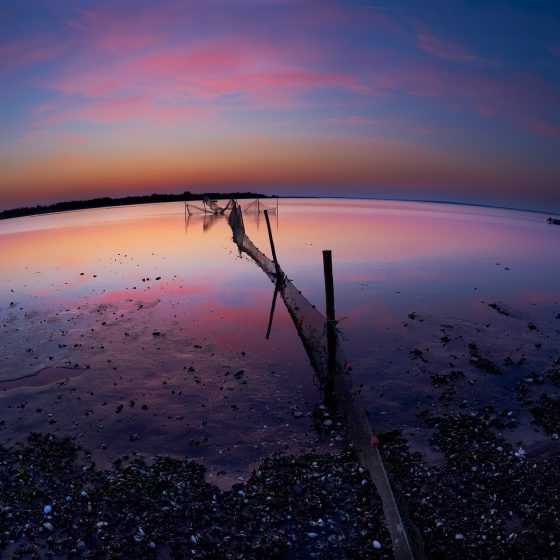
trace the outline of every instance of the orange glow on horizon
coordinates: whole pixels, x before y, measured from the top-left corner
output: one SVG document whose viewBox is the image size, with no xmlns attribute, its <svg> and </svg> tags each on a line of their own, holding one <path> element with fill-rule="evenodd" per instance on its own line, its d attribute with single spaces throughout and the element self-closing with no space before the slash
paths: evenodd
<svg viewBox="0 0 560 560">
<path fill-rule="evenodd" d="M 389 191 L 401 196 L 421 197 L 427 188 L 444 195 L 450 184 L 472 185 L 471 193 L 482 195 L 486 189 L 502 193 L 530 179 L 531 171 L 520 166 L 513 175 L 497 163 L 493 168 L 464 161 L 426 147 L 422 148 L 399 141 L 377 141 L 342 137 L 274 138 L 263 136 L 247 136 L 234 145 L 226 140 L 216 140 L 182 148 L 154 149 L 148 146 L 111 153 L 78 149 L 68 146 L 28 161 L 23 165 L 7 165 L 0 181 L 6 208 L 22 198 L 32 205 L 41 202 L 86 198 L 96 195 L 114 195 L 190 190 L 197 193 L 205 190 L 252 190 L 268 193 L 286 192 L 297 187 L 308 187 L 308 192 L 337 192 L 337 188 L 370 187 L 370 192 L 377 185 L 393 185 Z"/>
</svg>

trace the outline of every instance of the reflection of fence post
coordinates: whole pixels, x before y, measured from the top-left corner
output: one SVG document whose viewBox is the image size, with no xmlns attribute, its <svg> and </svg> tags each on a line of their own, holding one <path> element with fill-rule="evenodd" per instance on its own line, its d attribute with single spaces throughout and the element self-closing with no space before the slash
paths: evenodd
<svg viewBox="0 0 560 560">
<path fill-rule="evenodd" d="M 327 378 L 325 384 L 324 396 L 326 405 L 332 407 L 333 401 L 334 383 L 336 372 L 336 347 L 337 343 L 336 324 L 334 297 L 334 286 L 332 264 L 332 254 L 330 250 L 323 250 L 324 277 L 325 287 L 327 326 L 327 342 L 328 364 Z"/>
<path fill-rule="evenodd" d="M 271 227 L 268 212 L 265 208 L 264 213 L 266 221 L 269 238 L 273 259 L 275 265 L 276 273 L 276 279 L 277 283 L 282 283 L 283 277 L 277 258 L 275 247 L 272 235 Z"/>
<path fill-rule="evenodd" d="M 280 283 L 276 282 L 270 311 L 268 324 L 266 336 L 267 341 L 270 337 L 272 325 L 275 309 L 277 297 L 278 293 L 280 289 L 279 284 Z"/>
</svg>

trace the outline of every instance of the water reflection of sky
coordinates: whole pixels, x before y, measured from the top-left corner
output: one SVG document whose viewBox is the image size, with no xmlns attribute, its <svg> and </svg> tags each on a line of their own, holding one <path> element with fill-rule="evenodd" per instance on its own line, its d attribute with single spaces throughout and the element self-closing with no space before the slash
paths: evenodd
<svg viewBox="0 0 560 560">
<path fill-rule="evenodd" d="M 96 412 L 102 398 L 91 401 L 92 415 L 101 414 L 115 444 L 114 453 L 127 450 L 134 423 L 114 419 L 113 404 L 131 398 L 127 393 L 141 393 L 155 416 L 143 427 L 141 451 L 198 454 L 217 469 L 235 463 L 242 471 L 248 462 L 274 449 L 301 448 L 317 444 L 308 420 L 294 421 L 293 409 L 309 411 L 320 401 L 307 361 L 286 311 L 279 305 L 270 342 L 263 340 L 273 287 L 248 258 L 239 259 L 226 220 L 199 216 L 186 217 L 182 204 L 163 204 L 63 213 L 0 222 L 0 317 L 3 343 L 0 349 L 0 379 L 15 379 L 42 370 L 36 377 L 6 384 L 2 396 L 6 425 L 1 436 L 16 437 L 27 430 L 47 427 L 41 415 L 32 418 L 13 412 L 22 398 L 47 404 L 58 397 L 57 383 L 77 364 L 67 385 L 77 393 L 103 392 L 103 402 L 110 402 L 111 414 Z M 416 425 L 417 406 L 433 406 L 437 399 L 430 385 L 430 375 L 454 367 L 464 369 L 470 381 L 464 388 L 465 399 L 485 394 L 499 404 L 512 406 L 511 386 L 530 367 L 544 368 L 557 357 L 560 303 L 558 245 L 560 229 L 546 224 L 543 215 L 492 209 L 416 203 L 327 200 L 285 200 L 272 220 L 278 255 L 285 270 L 310 301 L 323 308 L 321 249 L 332 249 L 334 257 L 336 304 L 348 356 L 355 364 L 356 380 L 365 385 L 364 394 L 373 422 L 381 428 Z M 474 341 L 493 359 L 501 363 L 507 355 L 525 355 L 528 364 L 497 380 L 472 369 L 466 345 Z M 249 390 L 236 383 L 229 392 L 238 396 L 235 409 L 223 395 L 224 368 L 247 370 Z M 92 444 L 101 446 L 108 437 L 94 426 L 75 426 L 61 414 L 54 430 L 85 433 Z M 268 253 L 268 239 L 262 215 L 246 214 L 247 234 Z M 115 366 L 127 371 L 116 390 L 99 389 Z M 200 433 L 193 403 L 204 403 L 212 419 Z M 185 366 L 200 362 L 203 391 L 182 371 Z M 176 376 L 176 394 L 151 385 L 167 376 Z M 209 448 L 185 446 L 185 439 L 217 438 Z M 423 347 L 429 361 L 411 360 L 410 350 Z M 487 306 L 497 301 L 512 313 L 506 318 Z M 179 428 L 164 413 L 171 406 L 174 417 L 184 417 Z M 442 346 L 442 324 L 452 341 Z M 537 333 L 527 330 L 529 320 L 539 324 Z M 262 434 L 272 426 L 274 437 Z M 413 311 L 420 319 L 408 319 Z"/>
</svg>

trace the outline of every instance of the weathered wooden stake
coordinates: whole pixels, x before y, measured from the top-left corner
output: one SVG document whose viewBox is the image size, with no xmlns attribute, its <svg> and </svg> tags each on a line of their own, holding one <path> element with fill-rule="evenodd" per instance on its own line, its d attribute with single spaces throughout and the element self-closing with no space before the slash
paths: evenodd
<svg viewBox="0 0 560 560">
<path fill-rule="evenodd" d="M 326 311 L 326 316 L 329 321 L 335 321 L 334 287 L 332 263 L 332 252 L 329 250 L 323 250 L 324 279 L 325 281 Z"/>
<path fill-rule="evenodd" d="M 265 209 L 264 211 L 271 248 L 273 259 L 275 265 L 276 271 L 276 276 L 277 282 L 282 282 L 283 276 L 278 262 L 274 243 L 271 228 L 268 212 L 269 211 Z"/>
<path fill-rule="evenodd" d="M 330 250 L 323 250 L 324 277 L 325 287 L 327 327 L 327 351 L 328 359 L 327 378 L 325 384 L 324 396 L 326 406 L 333 408 L 334 402 L 334 384 L 336 372 L 336 348 L 337 344 L 336 325 L 333 272 L 332 265 L 332 254 Z"/>
</svg>

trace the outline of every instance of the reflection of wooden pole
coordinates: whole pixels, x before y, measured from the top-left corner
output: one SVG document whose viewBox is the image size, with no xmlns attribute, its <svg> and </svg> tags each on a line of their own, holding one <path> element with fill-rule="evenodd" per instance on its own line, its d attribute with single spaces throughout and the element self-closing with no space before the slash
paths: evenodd
<svg viewBox="0 0 560 560">
<path fill-rule="evenodd" d="M 327 343 L 328 365 L 327 378 L 325 384 L 325 403 L 330 407 L 334 401 L 333 397 L 334 379 L 336 372 L 336 347 L 337 343 L 335 310 L 334 295 L 334 286 L 332 264 L 332 254 L 330 250 L 323 250 L 324 277 L 325 287 L 327 327 Z"/>
<path fill-rule="evenodd" d="M 270 337 L 272 325 L 273 319 L 276 303 L 277 297 L 279 290 L 279 285 L 276 281 L 275 288 L 272 303 L 270 313 L 267 331 L 266 336 L 267 341 Z"/>
<path fill-rule="evenodd" d="M 281 282 L 282 275 L 277 258 L 275 247 L 272 235 L 271 227 L 268 212 L 269 211 L 265 209 L 264 211 L 267 227 L 272 254 L 276 270 L 276 278 L 277 282 Z"/>
</svg>

